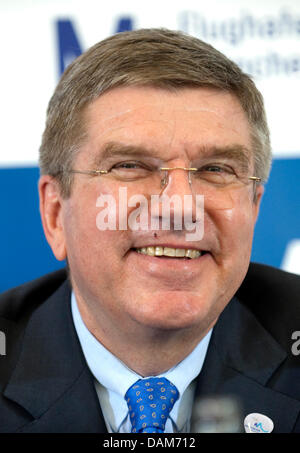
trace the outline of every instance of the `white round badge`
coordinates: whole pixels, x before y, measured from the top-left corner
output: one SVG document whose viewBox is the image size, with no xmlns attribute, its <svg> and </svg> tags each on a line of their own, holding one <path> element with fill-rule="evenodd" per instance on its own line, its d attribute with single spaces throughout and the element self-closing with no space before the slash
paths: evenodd
<svg viewBox="0 0 300 453">
<path fill-rule="evenodd" d="M 246 433 L 270 433 L 272 432 L 274 428 L 274 424 L 272 420 L 268 417 L 262 414 L 258 413 L 251 413 L 246 416 L 244 420 L 244 425 Z"/>
</svg>

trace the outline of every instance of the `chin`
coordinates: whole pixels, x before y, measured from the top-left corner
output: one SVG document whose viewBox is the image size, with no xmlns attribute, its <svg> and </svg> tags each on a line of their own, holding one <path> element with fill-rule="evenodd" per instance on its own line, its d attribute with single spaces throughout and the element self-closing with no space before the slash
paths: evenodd
<svg viewBox="0 0 300 453">
<path fill-rule="evenodd" d="M 203 329 L 209 323 L 210 315 L 210 308 L 209 299 L 200 297 L 193 294 L 176 294 L 172 293 L 173 294 L 153 295 L 149 303 L 140 303 L 137 310 L 132 313 L 136 322 L 145 326 L 161 330 L 176 330 L 193 328 L 198 326 Z"/>
</svg>

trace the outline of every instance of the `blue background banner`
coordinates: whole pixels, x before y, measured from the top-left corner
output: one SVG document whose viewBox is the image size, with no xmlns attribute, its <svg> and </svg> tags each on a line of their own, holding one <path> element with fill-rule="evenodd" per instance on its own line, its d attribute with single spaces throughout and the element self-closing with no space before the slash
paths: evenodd
<svg viewBox="0 0 300 453">
<path fill-rule="evenodd" d="M 126 9 L 120 0 L 111 0 L 107 6 L 95 0 L 85 0 L 84 4 L 70 0 L 52 0 L 20 1 L 2 0 L 0 6 L 0 37 L 5 68 L 0 75 L 2 90 L 0 110 L 0 121 L 2 125 L 0 159 L 0 199 L 1 203 L 0 234 L 2 266 L 0 276 L 0 292 L 59 268 L 66 264 L 55 259 L 45 239 L 40 218 L 37 186 L 39 171 L 37 166 L 38 150 L 44 125 L 47 104 L 60 75 L 71 61 L 96 42 L 114 33 L 145 27 L 163 27 L 181 30 L 209 42 L 235 61 L 251 75 L 264 96 L 274 152 L 274 161 L 269 181 L 266 187 L 256 228 L 253 247 L 252 260 L 289 270 L 300 274 L 300 140 L 298 132 L 300 95 L 300 3 L 293 0 L 245 0 L 241 6 L 234 0 L 210 0 L 209 4 L 187 0 L 183 4 L 178 0 L 173 0 L 172 7 L 161 1 L 158 7 L 131 0 L 127 0 Z"/>
</svg>

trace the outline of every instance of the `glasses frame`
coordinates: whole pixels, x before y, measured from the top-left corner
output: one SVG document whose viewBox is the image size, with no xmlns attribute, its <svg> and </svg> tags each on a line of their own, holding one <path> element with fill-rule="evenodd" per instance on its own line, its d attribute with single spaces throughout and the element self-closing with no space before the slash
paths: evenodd
<svg viewBox="0 0 300 453">
<path fill-rule="evenodd" d="M 104 174 L 108 174 L 112 171 L 108 170 L 102 170 L 98 169 L 100 170 L 70 170 L 69 172 L 73 174 L 81 174 L 95 176 L 99 176 Z M 190 177 L 190 172 L 193 172 L 198 170 L 198 168 L 190 167 L 183 167 L 178 166 L 174 167 L 161 167 L 157 170 L 163 171 L 167 171 L 167 172 L 175 170 L 181 170 L 188 171 Z M 247 179 L 256 183 L 257 183 L 261 182 L 261 178 L 254 176 L 248 176 Z M 166 183 L 165 178 L 162 178 L 162 187 L 166 185 Z M 191 184 L 190 178 L 189 176 L 189 181 Z"/>
</svg>

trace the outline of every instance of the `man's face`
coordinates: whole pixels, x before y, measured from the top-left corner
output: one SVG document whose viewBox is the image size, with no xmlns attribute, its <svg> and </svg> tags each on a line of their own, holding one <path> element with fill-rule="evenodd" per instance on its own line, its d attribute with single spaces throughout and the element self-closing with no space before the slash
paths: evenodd
<svg viewBox="0 0 300 453">
<path fill-rule="evenodd" d="M 204 332 L 213 325 L 220 313 L 239 287 L 247 271 L 250 258 L 252 239 L 262 188 L 257 187 L 258 203 L 253 203 L 253 183 L 239 185 L 231 189 L 229 195 L 230 204 L 223 207 L 213 203 L 204 204 L 204 238 L 195 242 L 186 242 L 186 231 L 134 231 L 130 230 L 100 231 L 96 224 L 96 219 L 100 209 L 96 204 L 98 197 L 102 194 L 115 196 L 118 211 L 118 189 L 123 183 L 99 176 L 93 177 L 76 173 L 70 199 L 62 200 L 62 222 L 65 245 L 74 289 L 80 307 L 96 319 L 99 327 L 99 337 L 105 336 L 105 330 L 124 332 L 140 327 L 153 329 L 194 329 Z M 143 149 L 150 159 L 160 159 L 162 166 L 173 167 L 191 167 L 202 159 L 214 154 L 216 149 L 245 149 L 243 160 L 251 148 L 249 125 L 244 112 L 235 97 L 228 93 L 206 88 L 185 88 L 175 92 L 147 87 L 124 87 L 111 90 L 89 105 L 85 113 L 85 121 L 89 137 L 74 161 L 73 170 L 94 170 L 96 161 L 101 169 L 102 156 L 108 144 L 114 143 L 118 147 Z M 195 259 L 148 256 L 135 250 L 150 246 L 162 246 L 178 249 L 196 249 L 204 253 Z M 183 196 L 191 193 L 186 171 L 177 170 L 170 173 L 168 185 L 164 189 L 166 194 Z M 241 160 L 236 157 L 229 157 L 229 165 L 241 166 Z M 250 152 L 248 156 L 249 164 L 249 176 L 253 175 L 253 160 Z M 138 157 L 127 155 L 117 161 L 136 161 Z M 135 191 L 130 185 L 130 196 Z M 219 158 L 213 157 L 213 162 Z"/>
</svg>

